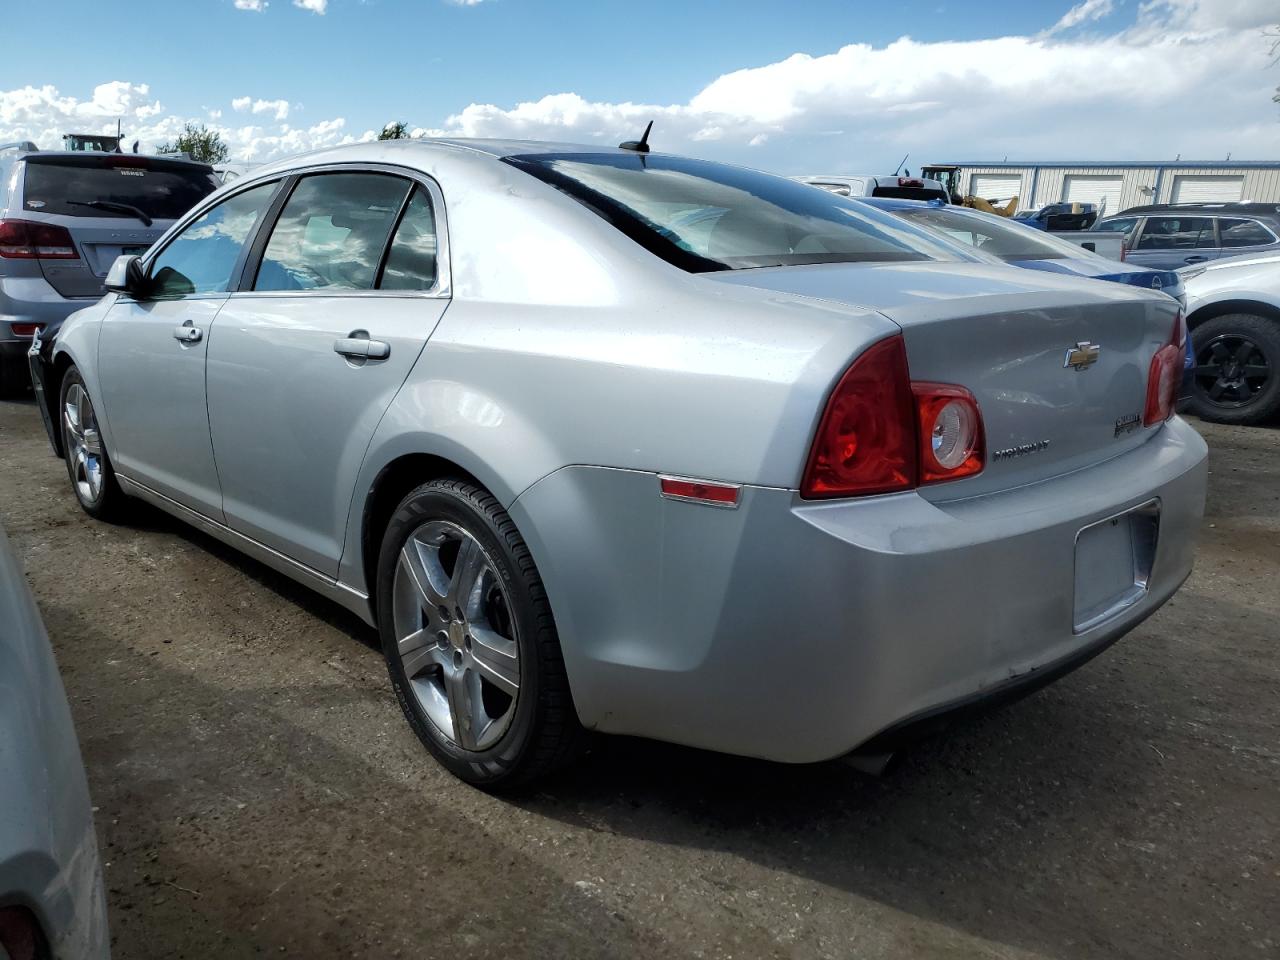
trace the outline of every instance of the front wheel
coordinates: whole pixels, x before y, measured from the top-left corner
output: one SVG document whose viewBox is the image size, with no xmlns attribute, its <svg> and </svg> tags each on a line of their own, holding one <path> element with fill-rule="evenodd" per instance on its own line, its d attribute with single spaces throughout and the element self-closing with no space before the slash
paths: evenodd
<svg viewBox="0 0 1280 960">
<path fill-rule="evenodd" d="M 59 411 L 66 465 L 76 497 L 84 511 L 96 519 L 111 521 L 121 519 L 126 512 L 125 495 L 118 485 L 108 456 L 102 443 L 96 413 L 85 384 L 77 368 L 73 366 L 66 371 L 61 385 Z"/>
<path fill-rule="evenodd" d="M 1280 321 L 1267 317 L 1244 314 L 1232 314 L 1215 317 L 1196 327 L 1191 334 L 1195 355 L 1190 411 L 1203 419 L 1222 423 L 1248 425 L 1264 421 L 1280 412 Z"/>
<path fill-rule="evenodd" d="M 573 759 L 584 737 L 574 709 L 549 602 L 529 552 L 509 516 L 489 493 L 468 482 L 442 478 L 417 487 L 400 503 L 385 533 L 379 559 L 377 589 L 380 633 L 393 687 L 411 727 L 440 763 L 463 780 L 488 789 L 515 788 L 542 777 Z"/>
</svg>

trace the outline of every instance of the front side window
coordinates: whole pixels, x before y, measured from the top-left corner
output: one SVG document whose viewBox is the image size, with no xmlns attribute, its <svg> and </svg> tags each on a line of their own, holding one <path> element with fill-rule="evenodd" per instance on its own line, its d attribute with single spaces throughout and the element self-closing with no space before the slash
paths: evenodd
<svg viewBox="0 0 1280 960">
<path fill-rule="evenodd" d="M 1182 249 L 1207 248 L 1215 246 L 1212 219 L 1205 217 L 1149 217 L 1137 245 L 1137 250 Z"/>
<path fill-rule="evenodd" d="M 404 179 L 389 175 L 369 173 L 313 174 L 301 180 L 285 205 L 267 243 L 253 289 L 257 291 L 298 291 L 320 289 L 373 290 L 391 231 L 411 185 Z"/>
<path fill-rule="evenodd" d="M 1245 247 L 1277 243 L 1277 239 L 1261 222 L 1251 219 L 1229 218 L 1220 218 L 1219 223 L 1221 246 L 1225 248 L 1234 247 Z"/>
<path fill-rule="evenodd" d="M 226 292 L 230 287 L 233 272 L 244 245 L 259 217 L 269 204 L 278 184 L 273 182 L 245 191 L 215 206 L 190 224 L 160 252 L 151 265 L 152 297 L 173 298 L 205 293 Z"/>
<path fill-rule="evenodd" d="M 690 273 L 791 265 L 848 262 L 893 262 L 962 259 L 962 253 L 928 233 L 858 202 L 790 180 L 724 164 L 668 156 L 617 154 L 549 154 L 507 157 L 504 161 L 561 190 L 654 254 Z"/>
</svg>

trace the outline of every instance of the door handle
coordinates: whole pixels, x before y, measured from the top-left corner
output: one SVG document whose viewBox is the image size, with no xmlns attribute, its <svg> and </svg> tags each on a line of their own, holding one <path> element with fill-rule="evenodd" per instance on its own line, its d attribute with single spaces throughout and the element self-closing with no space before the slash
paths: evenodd
<svg viewBox="0 0 1280 960">
<path fill-rule="evenodd" d="M 1185 258 L 1185 262 L 1189 264 L 1193 263 L 1206 262 L 1207 257 L 1200 255 L 1193 255 Z"/>
<path fill-rule="evenodd" d="M 350 359 L 367 360 L 383 360 L 388 358 L 390 353 L 390 345 L 386 342 L 370 339 L 366 331 L 354 331 L 350 337 L 336 339 L 333 351 Z"/>
<path fill-rule="evenodd" d="M 189 344 L 198 342 L 203 338 L 203 333 L 202 329 L 194 326 L 189 322 L 175 327 L 173 331 L 173 337 L 183 343 Z"/>
</svg>

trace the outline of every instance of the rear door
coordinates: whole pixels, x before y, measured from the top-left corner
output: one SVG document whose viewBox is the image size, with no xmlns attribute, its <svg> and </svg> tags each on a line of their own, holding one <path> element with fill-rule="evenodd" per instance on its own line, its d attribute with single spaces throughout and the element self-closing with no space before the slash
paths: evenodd
<svg viewBox="0 0 1280 960">
<path fill-rule="evenodd" d="M 120 296 L 104 317 L 99 337 L 98 362 L 102 410 L 110 432 L 111 453 L 120 474 L 133 479 L 209 517 L 222 520 L 222 504 L 209 433 L 205 383 L 205 359 L 216 316 L 226 300 L 232 280 L 247 251 L 246 242 L 280 184 L 274 182 L 240 192 L 210 209 L 186 226 L 148 264 L 153 289 L 145 300 Z"/>
<path fill-rule="evenodd" d="M 240 285 L 221 312 L 209 352 L 208 399 L 211 431 L 228 526 L 326 575 L 336 576 L 356 476 L 374 429 L 413 366 L 449 301 L 442 197 L 433 182 L 414 179 L 393 168 L 342 167 L 298 177 L 274 225 L 258 237 Z"/>
<path fill-rule="evenodd" d="M 113 261 L 122 254 L 143 254 L 170 226 L 217 187 L 210 168 L 192 163 L 135 154 L 32 154 L 24 157 L 21 193 L 21 218 L 67 229 L 79 254 L 78 258 L 38 260 L 45 279 L 64 298 L 99 298 L 105 291 L 102 283 Z"/>
<path fill-rule="evenodd" d="M 1155 214 L 1147 216 L 1141 230 L 1127 255 L 1126 262 L 1156 269 L 1173 269 L 1217 258 L 1219 252 L 1213 218 L 1204 216 L 1189 216 L 1178 214 Z"/>
</svg>

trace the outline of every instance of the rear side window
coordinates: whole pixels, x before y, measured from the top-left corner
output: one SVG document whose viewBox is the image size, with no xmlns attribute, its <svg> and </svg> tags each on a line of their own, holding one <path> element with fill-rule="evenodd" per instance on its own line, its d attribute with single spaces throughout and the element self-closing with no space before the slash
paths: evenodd
<svg viewBox="0 0 1280 960">
<path fill-rule="evenodd" d="M 133 155 L 60 158 L 56 160 L 36 160 L 28 157 L 25 162 L 22 204 L 24 210 L 69 217 L 137 219 L 137 210 L 154 220 L 172 220 L 180 218 L 218 186 L 211 172 L 179 164 L 167 163 Z"/>
<path fill-rule="evenodd" d="M 1213 227 L 1211 219 L 1204 217 L 1149 217 L 1137 245 L 1137 250 L 1207 248 L 1215 246 Z"/>
<path fill-rule="evenodd" d="M 1277 242 L 1277 238 L 1262 224 L 1256 220 L 1231 218 L 1220 218 L 1219 223 L 1220 238 L 1222 247 L 1242 247 L 1271 244 Z"/>
<path fill-rule="evenodd" d="M 409 182 L 398 177 L 371 173 L 316 174 L 300 180 L 272 229 L 253 288 L 259 291 L 295 291 L 319 289 L 373 290 L 386 244 L 409 190 Z"/>
<path fill-rule="evenodd" d="M 379 288 L 386 290 L 426 290 L 434 286 L 437 276 L 437 233 L 429 196 L 421 187 L 417 187 L 391 242 Z"/>
<path fill-rule="evenodd" d="M 241 193 L 217 205 L 195 220 L 161 251 L 151 265 L 152 296 L 158 298 L 174 298 L 204 293 L 223 292 L 229 290 L 232 273 L 246 241 L 258 219 L 269 203 L 278 183 L 272 182 Z"/>
</svg>

